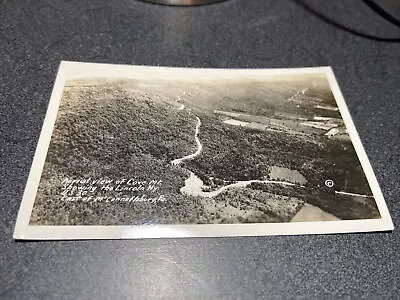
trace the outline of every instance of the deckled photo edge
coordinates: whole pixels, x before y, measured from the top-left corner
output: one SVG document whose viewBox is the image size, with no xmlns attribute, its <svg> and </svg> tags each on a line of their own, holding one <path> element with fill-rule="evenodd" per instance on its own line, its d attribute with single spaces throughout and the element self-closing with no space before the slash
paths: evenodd
<svg viewBox="0 0 400 300">
<path fill-rule="evenodd" d="M 42 172 L 51 138 L 57 115 L 66 79 L 64 76 L 64 71 L 66 64 L 65 62 L 61 62 L 57 71 L 55 80 L 45 116 L 33 158 L 31 166 L 20 206 L 17 216 L 16 223 L 13 235 L 13 239 L 24 239 L 26 238 L 24 233 L 29 226 L 29 222 L 35 199 L 38 186 L 41 178 Z"/>
<path fill-rule="evenodd" d="M 382 192 L 373 169 L 358 133 L 349 110 L 342 93 L 332 68 L 329 67 L 326 74 L 330 84 L 331 89 L 339 108 L 341 114 L 347 128 L 358 157 L 359 159 L 372 191 L 379 211 L 381 215 L 381 219 L 384 225 L 387 230 L 394 230 L 394 225 L 392 219 Z"/>
</svg>

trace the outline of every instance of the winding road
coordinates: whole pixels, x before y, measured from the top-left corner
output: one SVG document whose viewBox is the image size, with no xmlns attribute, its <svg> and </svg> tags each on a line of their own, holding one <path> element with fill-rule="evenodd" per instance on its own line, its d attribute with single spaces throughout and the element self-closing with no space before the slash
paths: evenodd
<svg viewBox="0 0 400 300">
<path fill-rule="evenodd" d="M 290 186 L 295 186 L 295 184 L 290 182 L 283 181 L 263 180 L 258 180 L 238 181 L 234 183 L 223 186 L 218 189 L 214 191 L 204 192 L 203 190 L 204 184 L 202 180 L 195 174 L 192 171 L 188 170 L 190 174 L 189 178 L 185 180 L 185 185 L 180 189 L 181 193 L 192 196 L 198 196 L 210 198 L 214 197 L 225 191 L 230 188 L 246 187 L 252 183 L 259 183 L 278 184 Z M 201 122 L 200 118 L 196 116 L 197 123 L 195 130 L 195 139 L 197 146 L 197 150 L 193 153 L 177 159 L 172 160 L 171 163 L 174 165 L 180 165 L 184 161 L 193 159 L 198 156 L 202 152 L 203 146 L 198 136 L 200 130 Z"/>
<path fill-rule="evenodd" d="M 266 180 L 256 180 L 238 181 L 234 183 L 223 186 L 216 190 L 207 192 L 203 191 L 204 183 L 196 174 L 189 170 L 187 170 L 190 175 L 185 181 L 185 185 L 180 189 L 181 193 L 191 196 L 199 196 L 203 197 L 212 198 L 227 190 L 231 188 L 236 188 L 245 187 L 253 183 L 257 183 L 276 184 L 287 186 L 295 186 L 295 184 L 291 182 L 284 181 Z M 195 135 L 194 135 L 197 146 L 197 150 L 193 153 L 177 159 L 172 160 L 171 164 L 178 166 L 184 161 L 193 159 L 200 155 L 202 151 L 203 147 L 200 140 L 198 136 L 200 131 L 201 122 L 200 118 L 196 116 L 197 123 L 195 129 Z M 342 194 L 352 196 L 363 197 L 368 198 L 373 196 L 368 195 L 364 195 L 339 191 L 335 191 L 336 194 Z M 305 188 L 301 184 L 300 187 Z"/>
<path fill-rule="evenodd" d="M 197 144 L 197 149 L 195 153 L 185 156 L 181 158 L 176 159 L 170 162 L 174 165 L 178 165 L 182 163 L 183 161 L 192 159 L 199 155 L 201 152 L 203 147 L 198 137 L 199 131 L 200 125 L 201 127 L 201 122 L 200 118 L 196 116 L 197 124 L 196 123 L 195 134 L 195 140 Z"/>
</svg>

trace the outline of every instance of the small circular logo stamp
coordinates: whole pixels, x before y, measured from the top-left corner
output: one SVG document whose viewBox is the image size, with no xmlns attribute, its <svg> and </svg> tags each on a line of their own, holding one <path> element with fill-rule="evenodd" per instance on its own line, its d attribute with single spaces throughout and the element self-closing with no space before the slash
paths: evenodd
<svg viewBox="0 0 400 300">
<path fill-rule="evenodd" d="M 334 184 L 333 180 L 329 179 L 325 180 L 325 185 L 330 188 L 334 186 Z"/>
</svg>

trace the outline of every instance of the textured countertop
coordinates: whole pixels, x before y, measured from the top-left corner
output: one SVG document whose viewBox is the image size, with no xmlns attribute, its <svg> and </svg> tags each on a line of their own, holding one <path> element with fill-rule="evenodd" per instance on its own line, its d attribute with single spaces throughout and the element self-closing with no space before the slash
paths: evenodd
<svg viewBox="0 0 400 300">
<path fill-rule="evenodd" d="M 0 222 L 0 299 L 116 299 L 135 298 L 197 299 L 316 298 L 398 298 L 400 246 L 399 230 L 387 233 L 299 236 L 95 241 L 14 242 L 12 236 L 18 210 L 60 60 L 129 64 L 189 67 L 248 68 L 279 68 L 319 66 L 332 66 L 381 187 L 396 226 L 399 222 L 400 168 L 400 43 L 381 42 L 353 35 L 322 21 L 294 0 L 232 0 L 213 5 L 185 8 L 159 6 L 132 0 L 42 1 L 5 0 L 0 3 Z M 315 9 L 348 26 L 372 35 L 400 38 L 400 30 L 374 13 L 361 1 L 321 1 L 306 1 Z M 400 6 L 397 1 L 381 0 L 380 4 L 400 19 Z"/>
</svg>

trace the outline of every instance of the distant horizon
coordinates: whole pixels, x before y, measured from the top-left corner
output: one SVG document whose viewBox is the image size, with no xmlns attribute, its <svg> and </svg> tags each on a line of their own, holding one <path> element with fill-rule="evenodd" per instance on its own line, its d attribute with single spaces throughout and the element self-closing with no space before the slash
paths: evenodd
<svg viewBox="0 0 400 300">
<path fill-rule="evenodd" d="M 235 82 L 251 83 L 282 82 L 288 83 L 291 82 L 297 83 L 301 82 L 317 80 L 327 84 L 329 87 L 329 83 L 325 73 L 320 73 L 315 73 L 311 74 L 307 73 L 303 74 L 294 74 L 286 75 L 282 74 L 274 75 L 276 74 L 265 75 L 262 77 L 253 78 L 243 74 L 243 77 L 224 78 L 223 76 L 205 78 L 199 77 L 193 78 L 189 76 L 187 78 L 183 77 L 175 78 L 168 78 L 163 77 L 159 78 L 139 78 L 109 77 L 106 76 L 102 77 L 80 77 L 68 79 L 67 78 L 65 86 L 69 86 L 68 84 L 75 82 L 78 83 L 90 82 L 99 83 L 112 83 L 119 82 L 124 83 L 128 82 L 145 83 L 157 83 L 157 84 L 169 82 L 183 82 L 188 83 L 190 82 L 194 84 L 199 83 L 213 83 L 217 84 Z"/>
</svg>

